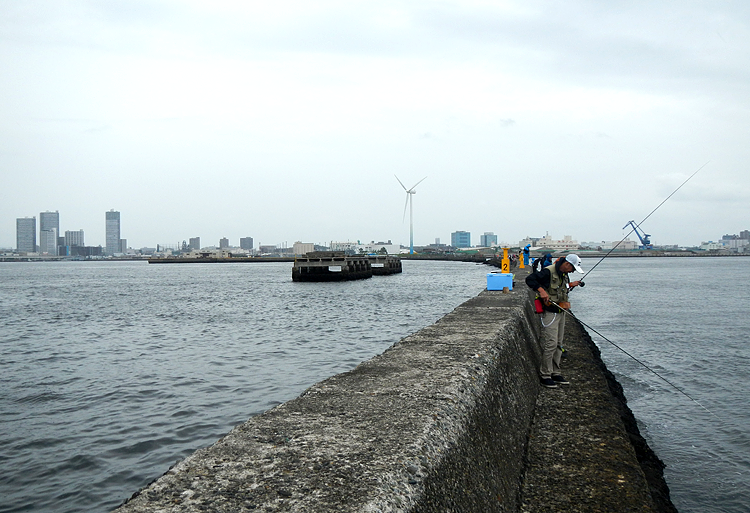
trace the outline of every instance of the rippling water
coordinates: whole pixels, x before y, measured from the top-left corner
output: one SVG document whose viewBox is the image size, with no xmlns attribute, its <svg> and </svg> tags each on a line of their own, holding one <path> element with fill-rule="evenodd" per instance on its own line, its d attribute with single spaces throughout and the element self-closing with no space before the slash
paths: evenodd
<svg viewBox="0 0 750 513">
<path fill-rule="evenodd" d="M 487 267 L 463 263 L 406 261 L 401 275 L 344 283 L 311 284 L 291 282 L 291 264 L 232 264 L 150 265 L 133 262 L 0 263 L 0 512 L 106 512 L 196 449 L 207 446 L 251 416 L 298 395 L 311 384 L 351 368 L 434 321 L 483 289 Z M 710 414 L 594 334 L 608 366 L 624 386 L 628 400 L 652 448 L 667 464 L 666 477 L 680 513 L 745 513 L 750 503 L 750 359 L 748 303 L 750 299 L 750 258 L 636 259 L 608 258 L 586 279 L 587 287 L 573 293 L 574 311 L 589 325 L 657 371 L 716 414 Z"/>
<path fill-rule="evenodd" d="M 677 386 L 712 412 L 708 412 L 589 330 L 590 334 L 600 348 L 605 362 L 623 386 L 629 403 L 650 446 L 667 465 L 665 473 L 673 501 L 681 513 L 745 513 L 750 510 L 750 303 L 750 257 L 731 258 L 607 258 L 586 279 L 586 287 L 571 294 L 574 312 L 586 323 Z M 584 259 L 584 268 L 588 269 L 598 260 Z"/>
<path fill-rule="evenodd" d="M 455 262 L 406 262 L 402 274 L 342 283 L 293 283 L 290 263 L 153 265 L 129 262 L 0 263 L 0 512 L 106 512 L 198 448 L 208 446 L 242 421 L 296 396 L 313 383 L 350 369 L 386 349 L 401 338 L 433 322 L 485 288 L 486 266 Z"/>
</svg>

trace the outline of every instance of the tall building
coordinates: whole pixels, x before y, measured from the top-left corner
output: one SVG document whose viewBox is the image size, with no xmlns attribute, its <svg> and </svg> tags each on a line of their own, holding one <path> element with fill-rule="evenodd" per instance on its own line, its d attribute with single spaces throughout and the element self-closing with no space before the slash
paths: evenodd
<svg viewBox="0 0 750 513">
<path fill-rule="evenodd" d="M 466 248 L 471 247 L 470 232 L 462 231 L 456 231 L 451 234 L 451 246 L 458 248 Z"/>
<path fill-rule="evenodd" d="M 189 246 L 190 250 L 197 251 L 201 249 L 201 246 L 200 237 L 189 238 Z"/>
<path fill-rule="evenodd" d="M 40 213 L 40 230 L 48 230 L 55 229 L 59 233 L 60 230 L 59 225 L 59 212 L 57 211 L 53 212 L 48 211 Z"/>
<path fill-rule="evenodd" d="M 240 248 L 248 250 L 252 250 L 253 248 L 253 238 L 251 237 L 243 237 L 245 238 L 240 238 Z"/>
<path fill-rule="evenodd" d="M 64 241 L 64 245 L 70 247 L 81 247 L 85 246 L 84 241 L 84 230 L 79 230 L 77 231 L 65 231 Z"/>
<path fill-rule="evenodd" d="M 58 239 L 57 234 L 57 230 L 53 228 L 48 230 L 40 230 L 40 236 L 39 241 L 40 249 L 40 253 L 44 255 L 57 256 L 58 252 L 57 247 L 57 243 Z"/>
<path fill-rule="evenodd" d="M 229 239 L 225 237 L 223 238 L 221 238 L 219 242 L 219 248 L 222 249 L 228 249 L 229 247 Z"/>
<path fill-rule="evenodd" d="M 36 217 L 26 217 L 24 218 L 17 218 L 17 252 L 23 252 L 32 253 L 36 252 Z"/>
<path fill-rule="evenodd" d="M 497 236 L 492 232 L 484 232 L 484 234 L 480 236 L 480 247 L 491 247 L 497 245 Z"/>
<path fill-rule="evenodd" d="M 60 233 L 59 222 L 59 212 L 48 211 L 40 213 L 39 223 L 40 231 L 39 243 L 40 245 L 40 254 L 57 255 L 57 247 L 58 243 L 57 239 Z"/>
<path fill-rule="evenodd" d="M 120 212 L 113 209 L 105 213 L 106 245 L 105 253 L 110 256 L 120 252 Z"/>
</svg>

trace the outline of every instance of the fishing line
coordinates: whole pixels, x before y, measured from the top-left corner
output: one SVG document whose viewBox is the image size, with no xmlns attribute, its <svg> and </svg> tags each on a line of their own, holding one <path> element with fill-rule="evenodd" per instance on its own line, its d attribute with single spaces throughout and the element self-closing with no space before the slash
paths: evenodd
<svg viewBox="0 0 750 513">
<path fill-rule="evenodd" d="M 584 275 L 580 280 L 582 280 L 590 273 L 606 258 L 628 237 L 644 222 L 664 204 L 668 200 L 677 192 L 691 179 L 711 161 L 709 160 L 701 166 L 692 174 L 678 187 L 655 208 L 639 223 L 632 228 L 630 232 L 611 249 L 590 269 Z"/>
<path fill-rule="evenodd" d="M 679 387 L 641 361 L 621 347 L 578 318 L 571 312 L 561 307 L 554 301 L 550 300 L 551 303 L 558 307 L 561 311 L 570 316 L 581 324 L 595 333 L 603 339 L 622 352 L 639 364 L 665 382 L 706 411 L 715 417 L 719 418 L 718 416 L 684 391 Z"/>
<path fill-rule="evenodd" d="M 679 387 L 641 361 L 637 358 L 590 326 L 579 319 L 569 311 L 562 308 L 556 303 L 550 300 L 550 303 L 554 304 L 563 312 L 579 322 L 580 324 L 594 332 L 604 340 L 625 354 L 647 370 L 655 375 L 683 395 L 695 403 L 703 409 L 715 417 L 719 418 L 718 416 L 684 391 Z M 690 180 L 710 162 L 710 160 L 701 166 L 684 181 L 658 205 L 640 222 L 633 226 L 630 232 L 614 246 L 593 266 L 587 271 L 579 281 L 582 281 L 590 273 L 606 258 L 628 237 L 648 219 L 665 203 L 685 185 Z"/>
</svg>

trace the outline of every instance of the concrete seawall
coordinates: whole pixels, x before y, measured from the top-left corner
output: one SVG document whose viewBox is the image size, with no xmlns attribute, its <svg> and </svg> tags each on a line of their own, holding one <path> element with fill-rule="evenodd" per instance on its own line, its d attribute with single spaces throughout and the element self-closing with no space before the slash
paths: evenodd
<svg viewBox="0 0 750 513">
<path fill-rule="evenodd" d="M 509 293 L 485 291 L 433 324 L 408 337 L 349 372 L 336 375 L 309 388 L 302 395 L 240 425 L 209 448 L 199 450 L 132 497 L 118 512 L 237 512 L 241 511 L 382 512 L 649 511 L 674 511 L 660 475 L 660 463 L 642 442 L 641 460 L 651 462 L 648 480 L 631 441 L 639 443 L 634 421 L 626 431 L 629 409 L 612 394 L 595 347 L 576 323 L 569 324 L 564 367 L 572 385 L 554 390 L 542 389 L 538 383 L 539 327 L 521 272 L 516 275 L 517 289 Z"/>
</svg>

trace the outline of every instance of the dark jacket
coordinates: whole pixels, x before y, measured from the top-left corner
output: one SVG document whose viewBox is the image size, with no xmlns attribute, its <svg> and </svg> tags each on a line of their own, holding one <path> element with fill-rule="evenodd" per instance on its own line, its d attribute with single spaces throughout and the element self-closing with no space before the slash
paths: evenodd
<svg viewBox="0 0 750 513">
<path fill-rule="evenodd" d="M 537 291 L 540 286 L 549 292 L 551 281 L 551 277 L 550 266 L 543 268 L 539 271 L 534 272 L 528 275 L 525 280 L 526 283 L 532 290 Z M 565 260 L 563 259 L 558 259 L 554 264 L 555 271 L 563 278 L 564 273 L 559 270 L 560 267 Z M 554 312 L 558 312 L 561 310 L 554 305 L 544 305 L 545 311 Z"/>
<path fill-rule="evenodd" d="M 552 257 L 550 253 L 546 253 L 545 255 L 534 260 L 532 267 L 534 271 L 540 270 L 552 264 Z"/>
</svg>

